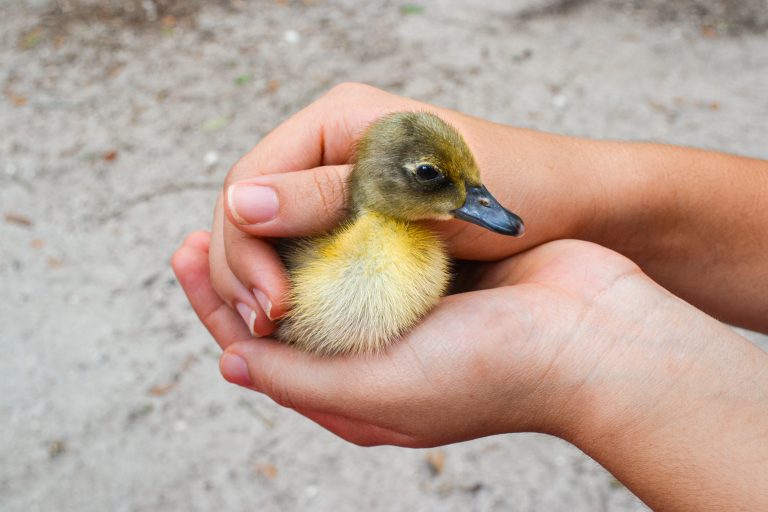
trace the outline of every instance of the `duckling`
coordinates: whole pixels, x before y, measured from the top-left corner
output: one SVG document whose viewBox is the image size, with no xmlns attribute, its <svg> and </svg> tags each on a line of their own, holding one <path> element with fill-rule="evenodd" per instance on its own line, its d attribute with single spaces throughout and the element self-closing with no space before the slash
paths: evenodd
<svg viewBox="0 0 768 512">
<path fill-rule="evenodd" d="M 504 235 L 521 236 L 525 230 L 521 218 L 502 207 L 482 184 L 478 167 L 468 146 L 457 130 L 433 114 L 424 112 L 397 112 L 371 123 L 356 145 L 356 157 L 349 181 L 348 218 L 329 234 L 293 241 L 282 251 L 292 288 L 289 300 L 290 309 L 279 325 L 277 338 L 305 350 L 322 355 L 379 352 L 393 343 L 437 304 L 446 291 L 450 279 L 449 260 L 441 238 L 415 221 L 460 218 Z"/>
</svg>

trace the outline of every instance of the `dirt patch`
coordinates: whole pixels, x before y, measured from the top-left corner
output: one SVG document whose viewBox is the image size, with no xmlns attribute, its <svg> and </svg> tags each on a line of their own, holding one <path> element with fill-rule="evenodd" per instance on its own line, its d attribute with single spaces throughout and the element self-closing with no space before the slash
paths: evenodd
<svg viewBox="0 0 768 512">
<path fill-rule="evenodd" d="M 191 25 L 202 7 L 207 4 L 214 4 L 234 9 L 243 8 L 243 2 L 236 0 L 215 0 L 206 2 L 202 0 L 54 0 L 41 12 L 39 24 L 49 30 L 62 31 L 73 26 L 87 25 L 98 23 L 118 27 L 129 27 L 134 29 L 162 27 L 171 29 L 177 25 Z"/>
<path fill-rule="evenodd" d="M 628 2 L 634 12 L 641 14 L 652 22 L 683 24 L 714 30 L 720 33 L 730 35 L 739 35 L 743 33 L 765 33 L 768 29 L 768 0 L 677 0 L 673 2 L 661 0 L 634 0 L 630 2 L 613 0 L 613 4 L 624 7 Z"/>
<path fill-rule="evenodd" d="M 517 15 L 518 21 L 528 21 L 541 18 L 565 16 L 574 11 L 590 7 L 606 7 L 644 19 L 647 23 L 660 24 L 681 25 L 701 29 L 714 35 L 719 34 L 734 36 L 744 33 L 765 33 L 768 29 L 768 0 L 679 0 L 672 2 L 664 0 L 555 0 L 521 10 Z"/>
<path fill-rule="evenodd" d="M 166 510 L 205 511 L 353 510 L 509 510 L 634 511 L 648 509 L 580 450 L 555 438 L 526 434 L 490 437 L 426 452 L 385 447 L 361 449 L 345 442 L 263 396 L 230 386 L 218 375 L 218 349 L 192 312 L 167 263 L 187 232 L 210 227 L 212 207 L 229 167 L 273 128 L 340 81 L 359 81 L 501 123 L 570 135 L 627 140 L 656 140 L 768 158 L 764 135 L 768 36 L 708 37 L 701 30 L 702 14 L 676 17 L 659 10 L 663 3 L 602 0 L 562 3 L 529 22 L 514 21 L 522 6 L 553 4 L 553 0 L 451 2 L 327 0 L 162 0 L 147 10 L 142 0 L 0 0 L 0 161 L 0 279 L 5 295 L 0 304 L 0 418 L 0 459 L 13 462 L 0 467 L 0 509 L 4 512 L 51 510 L 90 512 Z M 511 169 L 522 187 L 536 183 L 536 169 Z"/>
<path fill-rule="evenodd" d="M 540 18 L 563 16 L 568 14 L 589 4 L 595 3 L 595 0 L 558 0 L 540 5 L 535 5 L 522 9 L 516 16 L 519 21 L 528 21 Z"/>
</svg>

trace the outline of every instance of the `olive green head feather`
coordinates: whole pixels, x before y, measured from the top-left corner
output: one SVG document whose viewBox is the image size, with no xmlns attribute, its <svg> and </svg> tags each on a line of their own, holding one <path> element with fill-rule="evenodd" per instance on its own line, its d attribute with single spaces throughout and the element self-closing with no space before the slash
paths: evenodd
<svg viewBox="0 0 768 512">
<path fill-rule="evenodd" d="M 498 203 L 482 184 L 479 170 L 471 151 L 458 131 L 435 115 L 427 112 L 398 112 L 383 117 L 371 124 L 357 144 L 355 165 L 351 177 L 351 196 L 350 209 L 357 214 L 366 211 L 373 211 L 402 220 L 441 219 L 460 218 L 501 233 L 517 236 L 523 233 L 523 224 L 519 217 L 505 209 Z"/>
</svg>

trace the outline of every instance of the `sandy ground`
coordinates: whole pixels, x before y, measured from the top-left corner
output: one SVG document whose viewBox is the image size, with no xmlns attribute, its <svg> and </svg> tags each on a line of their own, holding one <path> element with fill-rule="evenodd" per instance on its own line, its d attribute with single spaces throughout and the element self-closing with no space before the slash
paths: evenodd
<svg viewBox="0 0 768 512">
<path fill-rule="evenodd" d="M 178 3 L 174 2 L 64 2 L 0 0 L 0 282 L 6 297 L 0 304 L 0 511 L 414 510 L 617 511 L 645 510 L 643 505 L 599 466 L 564 441 L 533 434 L 499 436 L 428 451 L 384 447 L 365 449 L 346 444 L 293 412 L 223 382 L 217 372 L 217 348 L 194 318 L 168 266 L 169 256 L 188 231 L 207 226 L 217 187 L 231 164 L 274 125 L 339 81 L 356 80 L 502 122 L 591 137 L 662 140 L 768 158 L 765 123 L 768 113 L 768 44 L 765 1 L 726 2 L 538 1 L 379 3 L 374 7 L 355 1 Z M 426 457 L 445 457 L 442 472 L 431 472 Z"/>
</svg>

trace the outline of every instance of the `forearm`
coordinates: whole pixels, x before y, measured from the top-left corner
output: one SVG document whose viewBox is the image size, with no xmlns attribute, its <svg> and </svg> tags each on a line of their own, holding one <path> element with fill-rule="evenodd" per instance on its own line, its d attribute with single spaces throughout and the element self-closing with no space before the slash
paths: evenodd
<svg viewBox="0 0 768 512">
<path fill-rule="evenodd" d="M 643 143 L 596 143 L 604 146 L 602 158 L 606 167 L 599 171 L 606 186 L 599 191 L 607 196 L 600 208 L 600 220 L 591 225 L 585 238 L 613 249 L 633 259 L 655 280 L 674 293 L 721 320 L 768 333 L 768 196 L 768 162 L 687 148 Z"/>
<path fill-rule="evenodd" d="M 638 263 L 648 275 L 674 293 L 723 321 L 768 333 L 768 232 L 768 161 L 745 158 L 719 153 L 660 144 L 602 141 L 562 136 L 509 127 L 479 123 L 470 129 L 484 175 L 495 188 L 502 190 L 510 207 L 521 214 L 527 225 L 527 236 L 521 240 L 489 241 L 488 257 L 493 258 L 556 239 L 574 238 L 592 241 L 621 253 Z M 459 245 L 458 257 L 474 259 L 471 253 Z M 473 238 L 472 244 L 483 243 L 481 238 Z"/>
<path fill-rule="evenodd" d="M 627 338 L 616 342 L 612 360 L 603 362 L 600 378 L 585 383 L 578 403 L 583 404 L 569 439 L 603 465 L 655 510 L 768 510 L 768 356 L 726 327 L 674 298 L 661 299 L 660 306 L 648 314 L 646 328 L 627 331 Z"/>
</svg>

